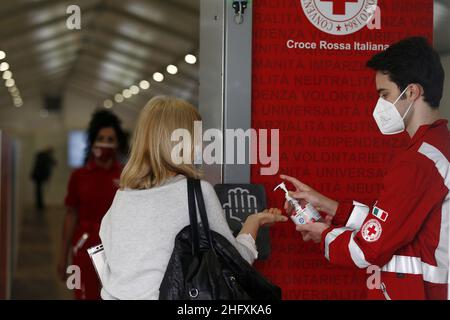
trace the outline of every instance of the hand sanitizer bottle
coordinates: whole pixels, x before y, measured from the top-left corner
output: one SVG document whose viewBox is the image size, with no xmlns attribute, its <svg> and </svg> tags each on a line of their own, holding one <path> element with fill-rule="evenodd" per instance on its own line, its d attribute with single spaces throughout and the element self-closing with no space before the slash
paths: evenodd
<svg viewBox="0 0 450 320">
<path fill-rule="evenodd" d="M 285 196 L 286 200 L 290 203 L 294 210 L 291 216 L 291 220 L 297 225 L 302 225 L 307 223 L 319 221 L 322 219 L 319 213 L 310 203 L 306 202 L 304 206 L 301 206 L 299 202 L 295 199 L 290 196 L 288 191 L 284 182 L 276 186 L 274 190 L 281 189 L 285 192 Z"/>
</svg>

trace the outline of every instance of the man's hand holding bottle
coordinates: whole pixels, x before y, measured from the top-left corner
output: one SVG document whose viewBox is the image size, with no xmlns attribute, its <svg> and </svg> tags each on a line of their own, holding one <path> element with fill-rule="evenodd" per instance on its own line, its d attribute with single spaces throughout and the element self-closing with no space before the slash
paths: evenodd
<svg viewBox="0 0 450 320">
<path fill-rule="evenodd" d="M 324 222 L 314 222 L 296 226 L 297 231 L 301 232 L 304 241 L 308 241 L 311 240 L 316 243 L 320 243 L 323 231 L 329 228 L 332 220 L 338 208 L 338 202 L 327 197 L 318 192 L 309 186 L 301 182 L 297 179 L 286 175 L 280 175 L 280 179 L 290 182 L 296 189 L 288 194 L 302 203 L 309 203 L 318 210 L 326 214 L 324 218 Z M 287 213 L 291 214 L 293 209 L 289 202 L 285 201 L 284 207 Z"/>
</svg>

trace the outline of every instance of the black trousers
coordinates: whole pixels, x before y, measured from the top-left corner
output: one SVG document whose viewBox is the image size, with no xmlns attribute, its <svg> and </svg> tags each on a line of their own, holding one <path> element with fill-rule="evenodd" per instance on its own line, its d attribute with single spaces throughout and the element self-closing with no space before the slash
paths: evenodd
<svg viewBox="0 0 450 320">
<path fill-rule="evenodd" d="M 44 181 L 35 181 L 35 201 L 36 209 L 39 210 L 43 210 L 45 206 L 44 207 L 43 191 L 43 187 Z"/>
</svg>

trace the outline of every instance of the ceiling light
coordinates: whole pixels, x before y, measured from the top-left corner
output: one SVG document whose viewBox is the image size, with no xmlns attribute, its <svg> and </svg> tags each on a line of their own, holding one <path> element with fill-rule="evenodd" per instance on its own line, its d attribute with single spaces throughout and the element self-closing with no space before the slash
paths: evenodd
<svg viewBox="0 0 450 320">
<path fill-rule="evenodd" d="M 148 89 L 150 87 L 150 83 L 146 80 L 142 80 L 139 84 L 140 88 L 144 90 Z"/>
<path fill-rule="evenodd" d="M 18 93 L 18 90 L 16 86 L 11 86 L 13 87 L 9 87 L 8 90 L 10 93 L 16 92 L 17 91 Z"/>
<path fill-rule="evenodd" d="M 6 53 L 5 52 L 0 50 L 0 60 L 4 59 L 6 57 Z"/>
<path fill-rule="evenodd" d="M 122 94 L 119 93 L 115 95 L 114 98 L 117 103 L 120 103 L 124 101 L 124 96 L 123 98 Z"/>
<path fill-rule="evenodd" d="M 174 65 L 168 65 L 166 69 L 168 73 L 173 75 L 177 73 L 178 72 L 178 68 Z"/>
<path fill-rule="evenodd" d="M 4 62 L 0 63 L 0 70 L 1 72 L 5 71 L 9 69 L 9 64 L 7 62 Z"/>
<path fill-rule="evenodd" d="M 12 78 L 5 81 L 5 86 L 9 88 L 9 87 L 13 87 L 15 84 L 14 78 L 13 80 Z"/>
<path fill-rule="evenodd" d="M 12 78 L 12 72 L 8 70 L 4 72 L 3 75 L 3 79 L 6 80 Z"/>
<path fill-rule="evenodd" d="M 139 93 L 139 91 L 140 91 L 138 86 L 134 85 L 130 87 L 130 90 L 133 95 L 134 93 L 134 95 Z"/>
<path fill-rule="evenodd" d="M 133 95 L 132 94 L 130 89 L 124 89 L 122 92 L 123 97 L 125 98 L 129 98 Z"/>
<path fill-rule="evenodd" d="M 105 100 L 103 105 L 104 105 L 105 108 L 109 109 L 113 107 L 113 101 L 109 99 L 108 99 L 106 100 Z"/>
<path fill-rule="evenodd" d="M 195 56 L 191 54 L 187 54 L 185 57 L 185 61 L 189 64 L 195 64 L 197 60 L 196 56 Z"/>
<path fill-rule="evenodd" d="M 164 80 L 164 76 L 163 74 L 159 72 L 155 72 L 153 75 L 153 79 L 158 82 L 162 82 Z"/>
</svg>

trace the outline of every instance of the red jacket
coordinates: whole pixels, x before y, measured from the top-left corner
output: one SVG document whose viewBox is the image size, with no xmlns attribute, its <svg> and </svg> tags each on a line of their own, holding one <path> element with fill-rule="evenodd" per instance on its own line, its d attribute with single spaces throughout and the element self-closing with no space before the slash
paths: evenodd
<svg viewBox="0 0 450 320">
<path fill-rule="evenodd" d="M 447 128 L 447 121 L 439 120 L 433 124 L 420 127 L 407 148 L 393 163 L 384 180 L 384 187 L 372 209 L 357 202 L 340 204 L 333 220 L 334 227 L 327 229 L 322 235 L 322 248 L 327 259 L 333 264 L 363 268 L 374 266 L 369 269 L 371 276 L 379 266 L 380 285 L 376 285 L 373 276 L 368 283 L 368 299 L 447 299 L 448 295 L 450 194 L 450 133 Z"/>
</svg>

